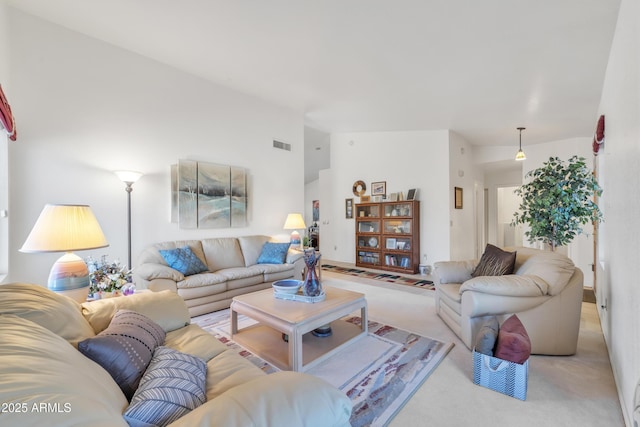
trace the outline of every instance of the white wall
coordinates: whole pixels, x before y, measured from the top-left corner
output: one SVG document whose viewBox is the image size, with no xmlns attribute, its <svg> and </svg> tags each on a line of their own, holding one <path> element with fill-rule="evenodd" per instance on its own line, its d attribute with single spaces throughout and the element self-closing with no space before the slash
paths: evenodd
<svg viewBox="0 0 640 427">
<path fill-rule="evenodd" d="M 320 183 L 319 179 L 308 183 L 305 186 L 305 192 L 304 211 L 303 215 L 305 223 L 308 229 L 313 223 L 313 219 L 312 204 L 314 200 L 318 200 L 321 202 L 320 197 L 320 189 L 319 187 Z M 320 204 L 320 220 L 322 219 L 322 202 Z M 317 223 L 320 224 L 320 221 Z"/>
<path fill-rule="evenodd" d="M 603 182 L 604 192 L 601 200 L 604 209 L 605 221 L 600 227 L 599 240 L 599 255 L 596 289 L 600 316 L 627 425 L 633 425 L 634 389 L 640 378 L 640 286 L 638 278 L 638 261 L 640 257 L 640 199 L 639 194 L 640 182 L 640 3 L 636 0 L 622 0 L 616 29 L 606 74 L 601 102 L 594 124 L 601 113 L 605 115 L 605 142 L 598 157 L 603 166 Z"/>
<path fill-rule="evenodd" d="M 337 133 L 331 135 L 331 197 L 335 202 L 330 213 L 321 205 L 323 223 L 326 219 L 331 222 L 331 236 L 326 236 L 326 226 L 321 232 L 321 246 L 324 258 L 355 263 L 355 229 L 354 220 L 345 219 L 344 208 L 344 198 L 354 198 L 354 204 L 360 201 L 352 192 L 353 182 L 363 180 L 367 186 L 366 194 L 370 194 L 371 182 L 386 181 L 387 194 L 402 191 L 406 195 L 409 188 L 417 188 L 421 207 L 421 254 L 427 254 L 427 263 L 450 259 L 449 226 L 453 187 L 449 183 L 449 131 L 437 131 L 373 132 Z M 325 247 L 325 239 L 329 239 Z"/>
<path fill-rule="evenodd" d="M 449 132 L 449 179 L 450 183 L 448 208 L 450 212 L 450 260 L 464 260 L 476 258 L 478 244 L 476 231 L 482 226 L 483 216 L 483 179 L 474 162 L 474 147 L 454 132 Z M 459 187 L 463 189 L 463 208 L 459 209 L 454 209 L 454 187 Z"/>
<path fill-rule="evenodd" d="M 522 164 L 520 162 L 516 163 L 513 159 L 513 152 L 511 152 L 511 160 L 518 169 L 508 170 L 503 170 L 486 173 L 484 184 L 488 191 L 488 228 L 487 233 L 488 239 L 487 243 L 495 245 L 502 245 L 498 238 L 498 218 L 502 215 L 507 215 L 503 212 L 499 214 L 497 211 L 499 205 L 498 200 L 498 188 L 518 186 L 522 185 L 522 173 L 521 169 Z M 515 211 L 508 213 L 508 217 L 512 218 Z"/>
<path fill-rule="evenodd" d="M 126 195 L 123 185 L 111 171 L 121 169 L 139 170 L 145 174 L 134 186 L 132 197 L 132 249 L 134 266 L 137 254 L 150 243 L 167 240 L 261 233 L 288 235 L 282 228 L 287 212 L 304 212 L 303 119 L 302 115 L 229 90 L 132 53 L 81 35 L 14 10 L 10 8 L 12 102 L 19 125 L 20 141 L 10 145 L 10 272 L 9 279 L 45 283 L 50 266 L 60 254 L 24 254 L 18 252 L 45 203 L 82 203 L 91 205 L 110 243 L 109 249 L 80 252 L 80 256 L 105 254 L 126 261 Z M 249 224 L 246 228 L 226 229 L 182 230 L 170 221 L 170 166 L 182 158 L 238 166 L 248 169 Z M 292 144 L 292 152 L 273 149 L 273 138 Z"/>
</svg>

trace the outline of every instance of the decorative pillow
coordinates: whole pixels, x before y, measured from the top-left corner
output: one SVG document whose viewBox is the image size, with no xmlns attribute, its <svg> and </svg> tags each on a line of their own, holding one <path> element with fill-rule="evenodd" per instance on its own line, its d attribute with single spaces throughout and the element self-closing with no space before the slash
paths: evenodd
<svg viewBox="0 0 640 427">
<path fill-rule="evenodd" d="M 508 252 L 488 243 L 482 256 L 479 263 L 471 274 L 472 277 L 483 276 L 499 276 L 513 273 L 516 259 L 516 252 Z"/>
<path fill-rule="evenodd" d="M 168 250 L 159 250 L 160 254 L 170 267 L 180 272 L 186 276 L 204 272 L 208 270 L 207 266 L 194 254 L 190 247 L 184 245 L 184 247 Z"/>
<path fill-rule="evenodd" d="M 290 243 L 291 242 L 283 243 L 265 242 L 262 248 L 261 254 L 258 258 L 257 263 L 260 264 L 282 264 L 285 262 Z"/>
<path fill-rule="evenodd" d="M 183 353 L 171 348 L 161 346 L 156 349 L 149 365 L 141 380 L 138 388 L 124 414 L 125 419 L 131 427 L 166 426 L 202 404 L 206 402 L 206 375 L 207 367 L 204 361 L 194 356 Z"/>
<path fill-rule="evenodd" d="M 531 353 L 531 342 L 525 328 L 515 313 L 505 321 L 500 328 L 495 352 L 494 356 L 501 359 L 521 364 L 525 362 L 529 357 Z"/>
<path fill-rule="evenodd" d="M 103 367 L 113 378 L 120 387 L 129 401 L 137 388 L 140 380 L 148 365 L 156 348 L 164 344 L 165 332 L 160 326 L 144 315 L 130 310 L 120 310 L 114 316 L 108 327 L 96 336 L 85 340 L 78 343 L 78 350 L 86 356 Z"/>
<path fill-rule="evenodd" d="M 492 356 L 494 355 L 494 349 L 498 336 L 500 326 L 496 317 L 492 316 L 483 323 L 475 339 L 475 350 L 480 353 Z"/>
</svg>

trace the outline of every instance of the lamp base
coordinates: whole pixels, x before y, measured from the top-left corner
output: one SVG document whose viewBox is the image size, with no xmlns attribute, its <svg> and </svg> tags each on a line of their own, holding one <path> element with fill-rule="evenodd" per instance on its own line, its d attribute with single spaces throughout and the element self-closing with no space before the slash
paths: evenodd
<svg viewBox="0 0 640 427">
<path fill-rule="evenodd" d="M 57 260 L 51 268 L 48 280 L 48 288 L 53 291 L 59 293 L 64 294 L 79 302 L 85 301 L 88 294 L 90 282 L 88 269 L 86 263 L 78 256 L 71 252 L 68 252 Z"/>
</svg>

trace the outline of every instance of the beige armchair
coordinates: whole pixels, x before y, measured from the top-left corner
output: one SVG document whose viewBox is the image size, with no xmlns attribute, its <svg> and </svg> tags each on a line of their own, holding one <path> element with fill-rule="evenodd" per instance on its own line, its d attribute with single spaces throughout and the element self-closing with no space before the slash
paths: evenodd
<svg viewBox="0 0 640 427">
<path fill-rule="evenodd" d="M 439 316 L 459 337 L 468 348 L 472 349 L 477 332 L 488 317 L 497 316 L 500 323 L 513 314 L 517 314 L 525 327 L 531 340 L 532 354 L 559 355 L 571 355 L 576 352 L 579 329 L 583 290 L 583 273 L 570 259 L 560 253 L 519 247 L 505 249 L 511 251 L 517 251 L 514 274 L 499 276 L 470 276 L 478 261 L 452 261 L 435 263 L 436 285 L 436 309 Z"/>
</svg>

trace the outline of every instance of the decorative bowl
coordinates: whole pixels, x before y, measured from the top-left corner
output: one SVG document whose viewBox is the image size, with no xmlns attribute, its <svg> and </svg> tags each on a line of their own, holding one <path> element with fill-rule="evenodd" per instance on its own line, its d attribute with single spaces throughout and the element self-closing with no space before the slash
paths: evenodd
<svg viewBox="0 0 640 427">
<path fill-rule="evenodd" d="M 287 279 L 283 280 L 280 280 L 273 282 L 272 286 L 275 291 L 280 293 L 295 294 L 297 293 L 303 282 L 299 280 Z"/>
</svg>

